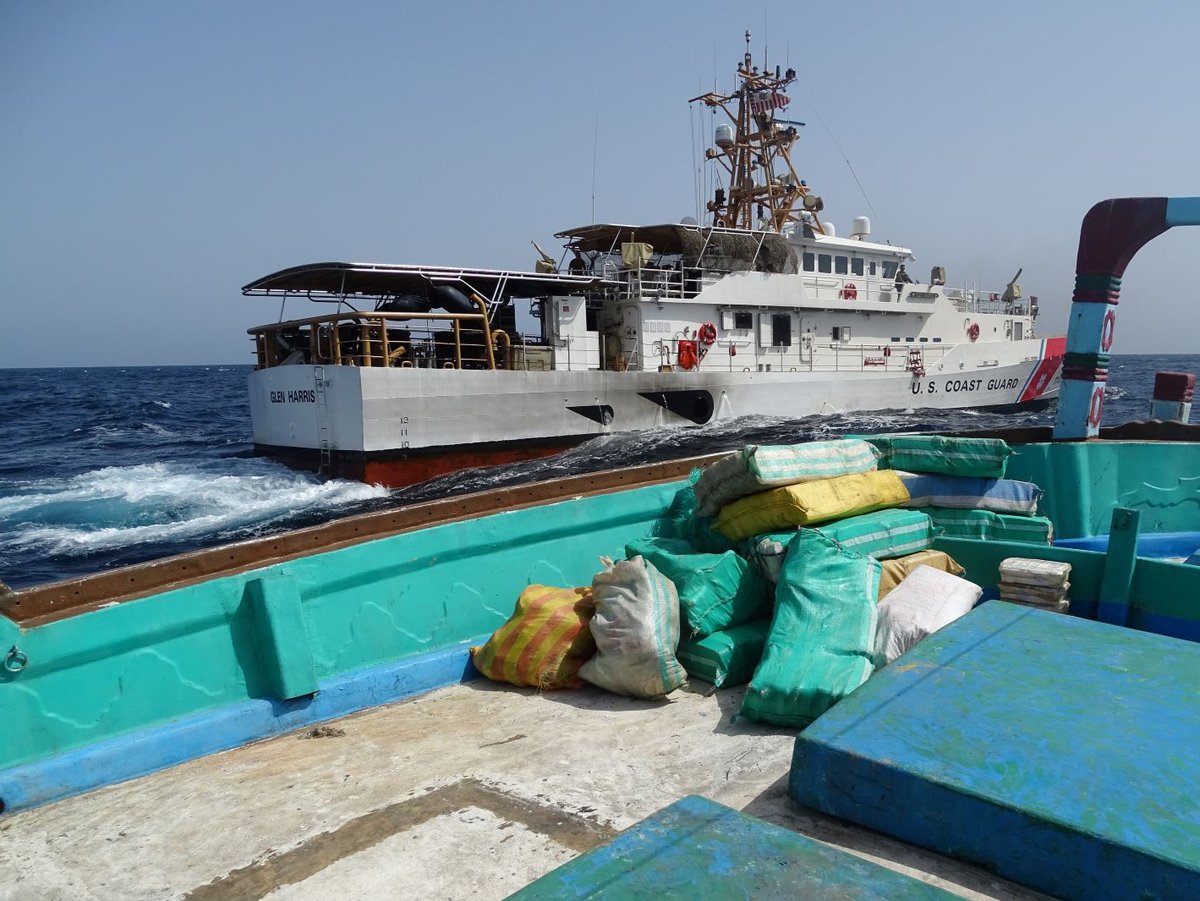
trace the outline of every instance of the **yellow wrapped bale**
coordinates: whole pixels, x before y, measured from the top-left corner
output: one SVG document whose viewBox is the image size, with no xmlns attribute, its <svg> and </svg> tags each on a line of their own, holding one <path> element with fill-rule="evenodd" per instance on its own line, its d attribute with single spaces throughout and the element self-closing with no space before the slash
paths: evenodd
<svg viewBox="0 0 1200 901">
<path fill-rule="evenodd" d="M 783 487 L 742 498 L 723 507 L 712 527 L 732 540 L 737 541 L 759 534 L 823 522 L 901 505 L 908 501 L 910 494 L 894 471 L 882 470 L 847 475 Z"/>
<path fill-rule="evenodd" d="M 965 569 L 944 552 L 933 550 L 924 550 L 904 557 L 881 561 L 883 566 L 878 595 L 880 601 L 919 566 L 924 565 L 959 577 L 965 573 Z"/>
<path fill-rule="evenodd" d="M 577 671 L 597 650 L 588 624 L 596 613 L 592 587 L 560 588 L 531 584 L 520 595 L 514 612 L 508 621 L 496 631 L 484 645 L 470 649 L 476 670 L 490 679 L 546 690 L 583 685 Z"/>
</svg>

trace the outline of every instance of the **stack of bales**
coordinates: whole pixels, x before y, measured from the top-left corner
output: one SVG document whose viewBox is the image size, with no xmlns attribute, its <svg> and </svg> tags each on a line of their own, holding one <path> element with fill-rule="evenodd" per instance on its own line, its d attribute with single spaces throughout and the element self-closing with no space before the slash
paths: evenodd
<svg viewBox="0 0 1200 901">
<path fill-rule="evenodd" d="M 751 719 L 802 727 L 857 687 L 896 653 L 896 634 L 923 636 L 966 612 L 980 595 L 979 588 L 958 577 L 964 570 L 945 554 L 929 548 L 939 533 L 1046 543 L 1050 536 L 1050 522 L 1035 515 L 1040 490 L 1035 486 L 1002 478 L 1010 450 L 1004 442 L 988 439 L 951 439 L 934 436 L 899 436 L 811 443 L 792 447 L 747 447 L 709 467 L 694 485 L 698 516 L 715 516 L 711 527 L 732 542 L 775 589 L 770 623 L 741 713 Z M 916 574 L 921 588 L 882 616 L 901 616 L 904 623 L 880 623 L 879 601 Z M 759 619 L 752 642 L 738 648 L 741 662 L 751 659 L 764 632 Z M 710 633 L 710 638 L 737 647 L 737 636 Z M 679 658 L 687 667 L 690 649 L 685 635 Z"/>
<path fill-rule="evenodd" d="M 999 568 L 998 592 L 1001 600 L 1061 613 L 1069 612 L 1070 563 L 1027 558 L 1013 557 L 1002 561 Z"/>
</svg>

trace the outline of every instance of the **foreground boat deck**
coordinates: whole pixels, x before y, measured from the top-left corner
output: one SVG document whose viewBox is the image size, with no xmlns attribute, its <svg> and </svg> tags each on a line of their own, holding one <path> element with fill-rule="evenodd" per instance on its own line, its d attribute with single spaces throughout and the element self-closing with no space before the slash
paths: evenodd
<svg viewBox="0 0 1200 901">
<path fill-rule="evenodd" d="M 791 804 L 785 794 L 795 732 L 731 720 L 741 701 L 740 689 L 705 695 L 701 681 L 661 703 L 630 700 L 592 689 L 542 694 L 476 680 L 306 730 L 197 760 L 143 778 L 0 818 L 0 898 L 248 898 L 297 899 L 338 897 L 502 898 L 684 796 L 695 793 L 830 844 L 967 898 L 1022 899 L 1043 897 L 976 869 Z"/>
</svg>

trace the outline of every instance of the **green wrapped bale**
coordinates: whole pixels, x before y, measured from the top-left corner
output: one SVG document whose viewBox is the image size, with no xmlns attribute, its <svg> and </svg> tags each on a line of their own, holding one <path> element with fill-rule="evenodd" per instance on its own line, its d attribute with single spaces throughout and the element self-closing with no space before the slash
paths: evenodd
<svg viewBox="0 0 1200 901">
<path fill-rule="evenodd" d="M 733 548 L 734 543 L 712 528 L 714 519 L 700 514 L 695 485 L 701 474 L 701 470 L 695 468 L 690 475 L 690 484 L 677 491 L 668 508 L 657 520 L 654 527 L 654 534 L 659 537 L 686 541 L 693 547 L 693 552 L 722 553 Z"/>
<path fill-rule="evenodd" d="M 1013 452 L 1004 440 L 987 438 L 957 438 L 935 435 L 897 435 L 893 436 L 872 436 L 867 439 L 882 455 L 881 465 L 891 469 L 920 473 L 938 473 L 950 475 L 1004 478 L 1008 458 Z"/>
<path fill-rule="evenodd" d="M 732 550 L 721 553 L 698 553 L 691 544 L 683 540 L 663 538 L 649 538 L 633 541 L 626 546 L 626 558 L 641 556 L 675 584 L 684 621 L 683 636 L 693 638 L 702 637 L 743 624 L 759 614 L 769 594 L 769 585 L 755 567 Z"/>
<path fill-rule="evenodd" d="M 1053 525 L 1047 517 L 1004 514 L 983 510 L 966 510 L 947 508 L 929 507 L 924 509 L 934 524 L 946 537 L 1020 542 L 1043 545 L 1051 543 L 1053 535 Z"/>
<path fill-rule="evenodd" d="M 718 688 L 741 685 L 749 682 L 761 659 L 765 642 L 771 625 L 770 619 L 760 618 L 730 629 L 713 633 L 702 638 L 682 640 L 675 655 L 688 673 L 689 677 L 709 682 Z"/>
<path fill-rule="evenodd" d="M 806 726 L 865 681 L 873 672 L 873 649 L 877 620 L 877 598 L 882 566 L 876 559 L 846 550 L 818 531 L 806 529 L 797 533 L 790 545 L 775 596 L 775 611 L 762 659 L 743 700 L 740 714 L 752 720 L 794 727 Z"/>
<path fill-rule="evenodd" d="M 923 512 L 912 510 L 893 509 L 852 517 L 818 527 L 816 531 L 836 541 L 842 548 L 879 559 L 884 559 L 908 555 L 930 547 L 936 534 L 931 518 Z"/>
</svg>

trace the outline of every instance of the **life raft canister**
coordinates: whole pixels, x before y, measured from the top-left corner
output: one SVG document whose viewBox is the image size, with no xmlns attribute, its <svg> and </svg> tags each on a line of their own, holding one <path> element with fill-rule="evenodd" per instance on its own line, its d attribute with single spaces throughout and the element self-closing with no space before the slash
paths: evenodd
<svg viewBox="0 0 1200 901">
<path fill-rule="evenodd" d="M 848 300 L 857 300 L 857 289 L 856 284 L 851 282 L 852 283 L 846 283 L 841 290 L 841 298 Z"/>
<path fill-rule="evenodd" d="M 699 328 L 697 332 L 697 337 L 699 341 L 705 345 L 711 345 L 715 343 L 717 336 L 716 326 L 710 322 L 705 322 Z"/>
<path fill-rule="evenodd" d="M 977 323 L 972 323 L 966 332 L 971 342 L 975 342 L 978 338 L 980 334 L 980 329 Z"/>
</svg>

